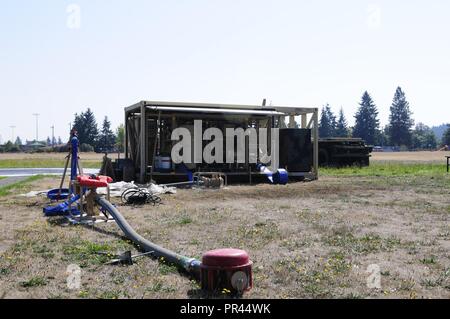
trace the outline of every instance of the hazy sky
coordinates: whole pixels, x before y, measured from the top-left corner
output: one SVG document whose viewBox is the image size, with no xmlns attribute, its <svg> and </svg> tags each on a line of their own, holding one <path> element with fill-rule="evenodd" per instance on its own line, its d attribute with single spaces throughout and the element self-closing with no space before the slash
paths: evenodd
<svg viewBox="0 0 450 319">
<path fill-rule="evenodd" d="M 378 106 L 382 125 L 387 123 L 389 109 L 396 87 L 400 85 L 406 93 L 416 120 L 432 125 L 450 122 L 450 0 L 409 1 L 380 1 L 349 0 L 335 1 L 256 1 L 187 0 L 183 1 L 113 0 L 51 1 L 0 0 L 0 133 L 3 141 L 11 139 L 11 124 L 16 126 L 15 133 L 28 140 L 35 137 L 34 113 L 40 113 L 39 127 L 41 140 L 52 134 L 49 126 L 56 125 L 56 134 L 66 139 L 73 114 L 91 106 L 99 122 L 106 115 L 112 120 L 114 128 L 123 121 L 123 108 L 144 99 L 155 100 L 260 104 L 265 97 L 275 105 L 320 107 L 328 102 L 336 112 L 343 107 L 350 124 L 363 92 L 368 89 Z"/>
</svg>

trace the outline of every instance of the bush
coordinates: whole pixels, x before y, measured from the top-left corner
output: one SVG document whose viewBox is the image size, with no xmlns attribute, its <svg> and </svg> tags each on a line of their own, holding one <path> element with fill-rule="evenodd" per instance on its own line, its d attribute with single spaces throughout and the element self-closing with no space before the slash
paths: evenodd
<svg viewBox="0 0 450 319">
<path fill-rule="evenodd" d="M 81 152 L 94 152 L 94 147 L 88 144 L 81 144 L 80 149 Z"/>
<path fill-rule="evenodd" d="M 69 147 L 66 143 L 66 145 L 60 146 L 56 148 L 56 151 L 61 153 L 65 153 L 69 151 Z"/>
<path fill-rule="evenodd" d="M 405 145 L 401 145 L 400 148 L 400 152 L 405 152 L 409 151 L 409 148 Z"/>
<path fill-rule="evenodd" d="M 19 146 L 18 148 L 18 146 L 14 144 L 9 141 L 2 147 L 4 148 L 4 152 L 11 153 L 16 153 L 21 151 Z"/>
</svg>

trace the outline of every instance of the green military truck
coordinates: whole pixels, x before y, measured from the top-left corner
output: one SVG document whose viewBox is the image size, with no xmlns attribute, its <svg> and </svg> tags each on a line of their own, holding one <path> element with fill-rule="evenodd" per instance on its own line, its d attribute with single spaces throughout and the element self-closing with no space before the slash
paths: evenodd
<svg viewBox="0 0 450 319">
<path fill-rule="evenodd" d="M 359 138 L 321 138 L 319 141 L 319 165 L 324 166 L 350 166 L 354 165 L 363 166 L 369 166 L 371 154 L 374 147 L 366 145 L 364 140 Z"/>
</svg>

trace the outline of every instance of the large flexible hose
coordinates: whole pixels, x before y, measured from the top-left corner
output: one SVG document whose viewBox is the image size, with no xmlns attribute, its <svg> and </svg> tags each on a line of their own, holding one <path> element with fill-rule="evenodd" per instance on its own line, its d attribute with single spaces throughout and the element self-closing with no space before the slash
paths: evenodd
<svg viewBox="0 0 450 319">
<path fill-rule="evenodd" d="M 157 258 L 164 258 L 164 261 L 177 266 L 183 269 L 194 276 L 198 276 L 200 271 L 200 261 L 176 253 L 161 247 L 144 238 L 134 230 L 116 208 L 108 201 L 104 198 L 97 196 L 95 201 L 112 216 L 125 235 L 145 252 L 153 252 L 152 255 Z"/>
</svg>

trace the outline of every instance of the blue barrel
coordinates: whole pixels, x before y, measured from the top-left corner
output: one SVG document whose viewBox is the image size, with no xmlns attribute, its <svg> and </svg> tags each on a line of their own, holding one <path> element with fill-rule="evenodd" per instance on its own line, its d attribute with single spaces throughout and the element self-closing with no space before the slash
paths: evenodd
<svg viewBox="0 0 450 319">
<path fill-rule="evenodd" d="M 276 184 L 285 185 L 288 183 L 289 179 L 289 177 L 288 172 L 284 169 L 278 169 L 276 173 L 273 174 L 273 183 Z"/>
</svg>

